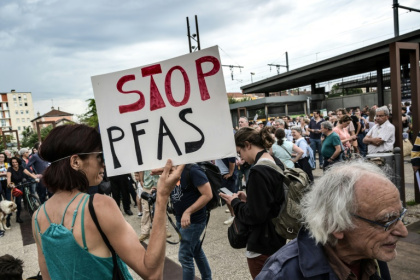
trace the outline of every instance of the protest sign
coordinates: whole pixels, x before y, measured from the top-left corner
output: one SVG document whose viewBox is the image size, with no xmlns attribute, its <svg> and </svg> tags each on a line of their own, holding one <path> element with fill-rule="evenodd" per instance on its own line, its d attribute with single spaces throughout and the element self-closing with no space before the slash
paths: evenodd
<svg viewBox="0 0 420 280">
<path fill-rule="evenodd" d="M 236 155 L 231 120 L 222 70 L 218 47 L 214 47 L 164 61 L 140 67 L 91 77 L 95 97 L 105 160 L 108 175 L 111 176 L 161 167 L 165 165 L 167 159 L 172 159 L 174 164 L 180 164 L 224 158 Z"/>
</svg>

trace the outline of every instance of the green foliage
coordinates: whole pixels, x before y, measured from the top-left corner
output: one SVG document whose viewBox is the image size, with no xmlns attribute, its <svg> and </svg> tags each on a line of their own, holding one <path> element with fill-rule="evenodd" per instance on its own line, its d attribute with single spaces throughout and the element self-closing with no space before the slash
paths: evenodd
<svg viewBox="0 0 420 280">
<path fill-rule="evenodd" d="M 362 89 L 358 88 L 344 88 L 346 89 L 341 88 L 339 84 L 334 84 L 331 89 L 329 94 L 328 97 L 335 97 L 348 95 L 359 94 L 363 93 Z"/>
<path fill-rule="evenodd" d="M 416 200 L 409 200 L 411 201 L 406 201 L 406 205 L 409 206 L 413 206 L 417 204 L 415 201 Z"/>
<path fill-rule="evenodd" d="M 33 128 L 27 127 L 22 133 L 23 138 L 21 144 L 22 147 L 28 147 L 30 148 L 34 146 L 34 144 L 38 142 L 38 134 L 31 129 Z M 54 127 L 51 125 L 48 126 L 41 129 L 41 141 L 45 140 L 45 139 L 48 135 L 52 129 Z"/>
<path fill-rule="evenodd" d="M 92 98 L 85 101 L 89 102 L 88 104 L 88 109 L 86 113 L 78 116 L 80 123 L 85 124 L 89 126 L 94 127 L 96 128 L 98 125 L 98 119 L 96 107 L 96 103 L 95 99 Z"/>
<path fill-rule="evenodd" d="M 241 99 L 235 99 L 231 97 L 228 97 L 228 102 L 229 104 L 233 104 L 247 101 L 252 100 L 250 97 L 245 97 Z"/>
</svg>

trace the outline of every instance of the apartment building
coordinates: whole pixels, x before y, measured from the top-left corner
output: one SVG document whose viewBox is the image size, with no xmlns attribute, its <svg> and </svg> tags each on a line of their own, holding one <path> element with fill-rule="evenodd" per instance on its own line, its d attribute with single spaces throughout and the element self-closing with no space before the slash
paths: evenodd
<svg viewBox="0 0 420 280">
<path fill-rule="evenodd" d="M 34 117 L 34 112 L 32 96 L 31 92 L 16 92 L 13 88 L 10 92 L 0 93 L 1 98 L 0 107 L 0 128 L 2 131 L 17 130 L 21 140 L 22 136 L 21 133 L 27 127 L 32 127 L 31 121 Z"/>
</svg>

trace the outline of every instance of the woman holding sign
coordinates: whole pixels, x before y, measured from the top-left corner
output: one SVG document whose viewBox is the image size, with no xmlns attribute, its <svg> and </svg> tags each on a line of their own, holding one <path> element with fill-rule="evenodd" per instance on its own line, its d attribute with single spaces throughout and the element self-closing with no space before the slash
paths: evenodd
<svg viewBox="0 0 420 280">
<path fill-rule="evenodd" d="M 284 167 L 280 160 L 270 155 L 267 151 L 275 141 L 266 128 L 259 131 L 249 127 L 245 127 L 240 129 L 235 135 L 235 142 L 238 155 L 250 165 L 255 164 L 250 170 L 249 177 L 246 186 L 246 193 L 241 191 L 232 195 L 227 195 L 220 192 L 220 195 L 227 203 L 233 207 L 235 219 L 239 219 L 241 223 L 247 225 L 251 231 L 247 239 L 246 254 L 249 269 L 252 277 L 255 278 L 261 270 L 266 259 L 284 245 L 286 240 L 276 233 L 275 227 L 271 220 L 277 216 L 284 200 L 283 187 L 283 176 L 270 166 L 277 166 L 284 170 Z"/>
<path fill-rule="evenodd" d="M 166 217 L 165 213 L 169 195 L 180 177 L 183 167 L 174 168 L 169 159 L 158 183 L 159 187 L 157 194 L 153 229 L 147 251 L 138 241 L 135 231 L 124 219 L 120 210 L 113 199 L 107 196 L 99 195 L 90 196 L 85 193 L 90 186 L 96 186 L 102 181 L 105 167 L 103 157 L 101 141 L 99 133 L 94 129 L 84 125 L 65 125 L 53 129 L 43 143 L 40 153 L 41 158 L 52 163 L 44 172 L 43 180 L 46 186 L 54 195 L 40 207 L 33 217 L 33 232 L 37 245 L 39 266 L 44 279 L 133 279 L 128 271 L 126 264 L 143 278 L 162 278 L 164 260 L 165 256 L 166 232 L 165 227 Z M 117 274 L 122 278 L 115 278 Z"/>
</svg>

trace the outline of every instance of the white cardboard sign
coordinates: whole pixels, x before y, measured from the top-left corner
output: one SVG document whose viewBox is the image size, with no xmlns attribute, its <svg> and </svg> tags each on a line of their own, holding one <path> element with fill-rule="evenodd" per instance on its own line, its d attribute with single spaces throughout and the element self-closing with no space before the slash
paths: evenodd
<svg viewBox="0 0 420 280">
<path fill-rule="evenodd" d="M 231 157 L 236 155 L 233 132 L 218 47 L 214 47 L 149 65 L 112 73 L 91 77 L 95 97 L 104 153 L 108 175 L 111 176 L 161 167 L 165 165 L 167 159 L 172 159 L 174 164 L 180 164 Z"/>
</svg>

